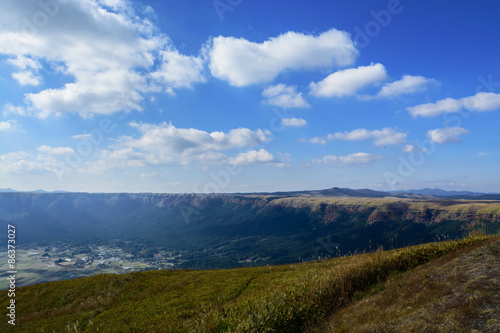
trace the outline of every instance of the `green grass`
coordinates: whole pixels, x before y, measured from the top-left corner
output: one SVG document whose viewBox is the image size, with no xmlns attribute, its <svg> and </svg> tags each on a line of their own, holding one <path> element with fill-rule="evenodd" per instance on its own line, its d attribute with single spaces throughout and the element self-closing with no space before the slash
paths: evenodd
<svg viewBox="0 0 500 333">
<path fill-rule="evenodd" d="M 362 298 L 396 271 L 401 272 L 411 269 L 450 252 L 484 241 L 492 237 L 472 236 L 462 240 L 426 244 L 407 248 L 301 264 L 211 271 L 154 271 L 115 275 L 106 274 L 80 279 L 54 282 L 19 288 L 16 293 L 17 331 L 32 332 L 188 332 L 300 332 L 327 319 L 330 315 L 344 306 L 353 298 Z M 15 331 L 4 319 L 0 324 L 0 331 Z M 0 299 L 0 308 L 5 309 L 9 300 L 5 292 Z"/>
</svg>

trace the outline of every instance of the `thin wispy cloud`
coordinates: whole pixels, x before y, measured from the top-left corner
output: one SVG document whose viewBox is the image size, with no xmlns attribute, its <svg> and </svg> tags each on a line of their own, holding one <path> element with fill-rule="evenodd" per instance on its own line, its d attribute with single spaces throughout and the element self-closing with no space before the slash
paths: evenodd
<svg viewBox="0 0 500 333">
<path fill-rule="evenodd" d="M 401 80 L 395 81 L 390 83 L 384 84 L 381 89 L 377 96 L 387 98 L 392 98 L 403 95 L 412 94 L 418 92 L 422 92 L 427 90 L 429 86 L 435 85 L 433 86 L 439 85 L 439 82 L 433 79 L 426 78 L 422 76 L 418 76 L 404 75 Z"/>
<path fill-rule="evenodd" d="M 398 133 L 397 129 L 386 127 L 380 130 L 369 130 L 362 128 L 357 129 L 350 131 L 338 132 L 331 134 L 329 134 L 324 137 L 315 137 L 308 140 L 311 143 L 325 144 L 329 141 L 339 140 L 350 141 L 372 140 L 373 144 L 377 146 L 394 145 L 398 145 L 402 144 L 406 141 L 407 133 L 399 132 Z"/>
<path fill-rule="evenodd" d="M 381 64 L 375 64 L 368 66 L 362 66 L 338 71 L 331 74 L 321 81 L 310 83 L 311 95 L 318 97 L 322 97 L 326 98 L 331 97 L 340 97 L 354 95 L 360 90 L 366 87 L 382 81 L 386 79 L 387 75 L 385 67 Z"/>
<path fill-rule="evenodd" d="M 407 108 L 407 109 L 412 117 L 434 117 L 446 113 L 455 113 L 463 109 L 477 112 L 490 111 L 500 109 L 500 94 L 496 93 L 480 92 L 475 95 L 458 99 L 448 98 L 432 103 L 423 104 Z"/>
<path fill-rule="evenodd" d="M 439 144 L 442 144 L 454 142 L 458 142 L 461 135 L 468 134 L 470 133 L 470 131 L 460 127 L 451 127 L 447 128 L 435 129 L 427 131 L 427 137 L 432 141 Z"/>
</svg>

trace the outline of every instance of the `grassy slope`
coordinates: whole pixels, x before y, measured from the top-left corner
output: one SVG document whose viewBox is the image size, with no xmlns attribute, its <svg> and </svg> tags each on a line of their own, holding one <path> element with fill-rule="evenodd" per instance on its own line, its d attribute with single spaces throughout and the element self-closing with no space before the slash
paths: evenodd
<svg viewBox="0 0 500 333">
<path fill-rule="evenodd" d="M 360 293 L 356 295 L 358 299 L 335 315 L 320 329 L 311 329 L 312 332 L 455 332 L 500 332 L 500 237 L 490 241 L 454 252 L 442 258 L 403 274 L 395 276 L 372 289 L 373 295 Z"/>
<path fill-rule="evenodd" d="M 272 203 L 295 207 L 297 208 L 307 206 L 317 209 L 321 203 L 358 207 L 375 207 L 383 209 L 388 205 L 398 203 L 403 203 L 408 204 L 407 209 L 418 211 L 424 209 L 440 210 L 451 213 L 467 213 L 500 215 L 500 201 L 490 200 L 442 199 L 421 199 L 399 198 L 390 197 L 378 198 L 350 197 L 294 197 L 292 198 L 281 198 L 273 200 Z"/>
<path fill-rule="evenodd" d="M 210 271 L 157 271 L 115 275 L 101 275 L 88 278 L 55 282 L 19 288 L 16 293 L 17 315 L 17 331 L 44 332 L 84 331 L 89 332 L 136 332 L 145 331 L 240 332 L 244 331 L 263 332 L 300 332 L 306 327 L 325 319 L 328 315 L 344 306 L 352 296 L 374 284 L 383 281 L 395 271 L 403 271 L 417 266 L 450 252 L 484 241 L 485 237 L 476 237 L 459 241 L 428 244 L 396 250 L 293 265 Z M 4 293 L 0 299 L 0 308 L 6 309 L 8 299 Z M 0 324 L 0 331 L 12 330 L 4 319 Z"/>
</svg>

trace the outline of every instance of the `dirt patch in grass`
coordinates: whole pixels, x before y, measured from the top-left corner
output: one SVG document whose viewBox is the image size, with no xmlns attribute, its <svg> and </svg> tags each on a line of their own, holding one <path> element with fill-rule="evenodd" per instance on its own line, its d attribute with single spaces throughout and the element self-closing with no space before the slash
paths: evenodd
<svg viewBox="0 0 500 333">
<path fill-rule="evenodd" d="M 357 296 L 355 301 L 335 315 L 321 328 L 311 331 L 328 332 L 500 332 L 500 238 L 495 239 L 455 252 L 405 273 L 396 275 L 384 284 L 376 286 L 369 292 Z"/>
</svg>

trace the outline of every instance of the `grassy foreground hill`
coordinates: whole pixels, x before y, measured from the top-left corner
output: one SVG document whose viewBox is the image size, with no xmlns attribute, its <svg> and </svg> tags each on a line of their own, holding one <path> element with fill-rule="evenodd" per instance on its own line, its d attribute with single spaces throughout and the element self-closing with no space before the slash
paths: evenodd
<svg viewBox="0 0 500 333">
<path fill-rule="evenodd" d="M 412 276 L 418 271 L 412 269 L 442 257 L 441 263 L 445 264 L 453 258 L 481 247 L 487 249 L 495 244 L 498 252 L 499 237 L 471 236 L 461 240 L 432 243 L 399 249 L 305 263 L 289 265 L 207 271 L 159 271 L 143 272 L 120 275 L 100 275 L 86 278 L 41 284 L 19 288 L 16 292 L 16 327 L 7 324 L 5 318 L 0 325 L 0 331 L 45 332 L 286 332 L 321 331 L 324 321 L 332 320 L 323 329 L 342 330 L 342 325 L 335 327 L 339 319 L 331 316 L 343 313 L 342 309 L 353 301 L 371 293 L 385 292 L 385 281 L 391 281 L 402 272 L 410 270 L 405 276 Z M 6 310 L 9 300 L 5 292 L 0 299 L 0 307 Z M 375 312 L 386 313 L 385 309 L 376 307 Z M 394 316 L 406 315 L 399 310 Z M 392 302 L 387 299 L 383 304 L 387 305 Z M 367 333 L 373 330 L 360 330 Z"/>
<path fill-rule="evenodd" d="M 372 295 L 368 292 L 355 295 L 356 300 L 334 315 L 319 331 L 326 333 L 339 332 L 481 332 L 500 332 L 500 239 L 498 238 L 474 247 L 465 248 L 419 267 L 405 274 L 398 274 L 391 277 L 382 286 L 381 291 Z"/>
</svg>

